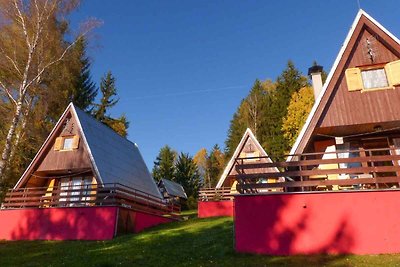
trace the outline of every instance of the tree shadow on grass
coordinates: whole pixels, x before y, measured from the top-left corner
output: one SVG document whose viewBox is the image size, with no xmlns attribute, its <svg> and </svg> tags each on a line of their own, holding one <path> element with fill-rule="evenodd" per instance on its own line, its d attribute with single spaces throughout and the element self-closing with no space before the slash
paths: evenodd
<svg viewBox="0 0 400 267">
<path fill-rule="evenodd" d="M 346 266 L 344 255 L 338 256 L 331 255 L 279 257 L 258 255 L 239 254 L 234 251 L 233 244 L 234 240 L 233 233 L 233 218 L 222 218 L 194 219 L 183 222 L 176 222 L 155 227 L 139 234 L 122 236 L 110 241 L 93 242 L 87 241 L 48 242 L 44 241 L 22 242 L 0 242 L 0 266 L 104 266 L 233 266 L 318 266 L 325 265 Z"/>
</svg>

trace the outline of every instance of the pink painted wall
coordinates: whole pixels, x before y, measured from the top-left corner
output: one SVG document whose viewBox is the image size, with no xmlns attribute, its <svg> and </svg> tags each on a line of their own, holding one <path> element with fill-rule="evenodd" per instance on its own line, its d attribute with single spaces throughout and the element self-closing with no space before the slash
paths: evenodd
<svg viewBox="0 0 400 267">
<path fill-rule="evenodd" d="M 135 217 L 134 232 L 137 233 L 142 231 L 145 229 L 161 224 L 168 223 L 174 221 L 172 219 L 160 216 L 150 214 L 141 212 L 133 212 Z"/>
<path fill-rule="evenodd" d="M 233 201 L 229 200 L 226 200 L 222 201 L 199 201 L 198 204 L 198 217 L 201 218 L 213 217 L 222 216 L 233 217 Z"/>
<path fill-rule="evenodd" d="M 7 240 L 106 240 L 114 238 L 117 211 L 117 207 L 80 207 L 74 208 L 69 208 L 26 209 L 6 210 L 0 210 L 0 239 Z"/>
<path fill-rule="evenodd" d="M 400 214 L 398 210 L 400 206 L 400 191 L 377 191 L 373 192 L 296 193 L 252 196 L 235 196 L 235 243 L 237 252 L 277 255 L 310 254 L 341 254 L 345 253 L 362 254 L 400 253 Z"/>
</svg>

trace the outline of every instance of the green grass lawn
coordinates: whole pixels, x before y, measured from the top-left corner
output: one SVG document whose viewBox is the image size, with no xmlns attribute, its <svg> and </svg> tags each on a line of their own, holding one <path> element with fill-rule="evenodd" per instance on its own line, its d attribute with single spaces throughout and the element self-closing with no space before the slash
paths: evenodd
<svg viewBox="0 0 400 267">
<path fill-rule="evenodd" d="M 139 234 L 122 236 L 110 241 L 95 242 L 91 241 L 24 241 L 12 242 L 0 241 L 0 266 L 146 266 L 305 266 L 400 266 L 400 254 L 393 255 L 349 256 L 314 256 L 278 257 L 238 254 L 233 250 L 233 225 L 232 218 L 223 218 L 199 219 L 195 218 L 195 212 L 185 212 L 190 219 L 183 222 L 172 223 L 153 228 Z"/>
</svg>

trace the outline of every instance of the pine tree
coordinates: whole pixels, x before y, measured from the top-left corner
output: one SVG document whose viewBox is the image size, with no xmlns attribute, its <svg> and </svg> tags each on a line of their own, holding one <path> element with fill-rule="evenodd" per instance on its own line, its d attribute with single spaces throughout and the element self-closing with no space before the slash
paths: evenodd
<svg viewBox="0 0 400 267">
<path fill-rule="evenodd" d="M 230 123 L 230 126 L 228 130 L 228 134 L 227 138 L 225 142 L 225 152 L 226 158 L 230 158 L 233 154 L 236 148 L 236 147 L 239 143 L 243 134 L 248 126 L 243 114 L 244 113 L 243 100 L 240 106 L 239 106 L 237 110 L 234 114 L 232 119 Z"/>
<path fill-rule="evenodd" d="M 288 152 L 290 148 L 288 141 L 283 137 L 282 127 L 283 119 L 287 114 L 287 110 L 292 94 L 299 91 L 303 87 L 307 85 L 307 77 L 302 76 L 301 72 L 296 69 L 292 61 L 289 60 L 286 68 L 277 79 L 276 84 L 276 88 L 274 98 L 271 107 L 272 114 L 270 115 L 271 125 L 269 135 L 267 142 L 269 146 L 269 152 L 272 156 L 274 160 L 283 160 L 284 154 Z"/>
<path fill-rule="evenodd" d="M 79 69 L 78 73 L 76 76 L 75 82 L 70 101 L 72 101 L 75 105 L 83 110 L 88 110 L 93 103 L 97 95 L 98 91 L 95 84 L 91 79 L 90 69 L 91 65 L 89 57 L 86 55 L 87 41 L 84 37 L 77 42 L 77 43 L 74 49 L 78 63 Z"/>
<path fill-rule="evenodd" d="M 183 186 L 188 197 L 188 198 L 192 197 L 197 198 L 198 191 L 201 186 L 201 179 L 198 170 L 197 166 L 194 161 L 192 157 L 185 153 L 181 153 L 178 158 L 175 166 L 176 170 L 175 175 L 175 181 Z"/>
<path fill-rule="evenodd" d="M 96 107 L 93 112 L 94 117 L 98 120 L 102 122 L 106 120 L 107 119 L 106 115 L 108 110 L 114 106 L 118 103 L 119 99 L 115 98 L 117 96 L 117 92 L 115 84 L 115 79 L 111 72 L 109 70 L 105 76 L 101 78 L 100 89 L 102 96 L 100 102 L 100 104 L 96 104 Z"/>
<path fill-rule="evenodd" d="M 153 172 L 152 170 L 153 176 L 153 178 L 157 181 L 161 180 L 163 178 L 175 181 L 175 164 L 177 153 L 171 149 L 168 145 L 165 145 L 165 146 L 161 148 L 159 153 L 154 163 Z"/>
<path fill-rule="evenodd" d="M 101 99 L 99 104 L 94 104 L 95 107 L 92 110 L 92 115 L 98 120 L 113 129 L 117 133 L 124 137 L 128 136 L 127 135 L 127 131 L 129 124 L 125 115 L 118 118 L 113 118 L 107 114 L 110 108 L 114 107 L 118 103 L 119 99 L 117 97 L 117 90 L 115 84 L 115 79 L 110 70 L 101 80 L 100 87 L 100 91 L 102 95 Z"/>
</svg>

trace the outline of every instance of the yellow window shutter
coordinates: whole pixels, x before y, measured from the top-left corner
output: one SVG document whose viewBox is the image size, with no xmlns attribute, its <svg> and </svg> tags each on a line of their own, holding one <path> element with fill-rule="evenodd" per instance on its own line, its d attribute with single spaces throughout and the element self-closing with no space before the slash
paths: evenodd
<svg viewBox="0 0 400 267">
<path fill-rule="evenodd" d="M 345 71 L 345 73 L 348 89 L 349 91 L 353 91 L 362 90 L 363 88 L 363 84 L 361 74 L 361 72 L 359 68 L 350 68 Z"/>
<path fill-rule="evenodd" d="M 57 137 L 55 141 L 54 150 L 58 151 L 61 150 L 63 143 L 63 138 L 61 137 Z"/>
<path fill-rule="evenodd" d="M 391 86 L 399 85 L 400 83 L 400 60 L 396 60 L 398 61 L 389 62 L 389 63 L 385 65 L 385 69 L 389 84 Z"/>
<path fill-rule="evenodd" d="M 54 177 L 50 182 L 45 195 L 47 197 L 52 196 L 52 192 L 54 187 L 55 181 Z"/>
<path fill-rule="evenodd" d="M 78 135 L 75 135 L 73 138 L 72 150 L 73 149 L 78 149 L 79 145 L 79 139 L 80 139 Z"/>
</svg>

